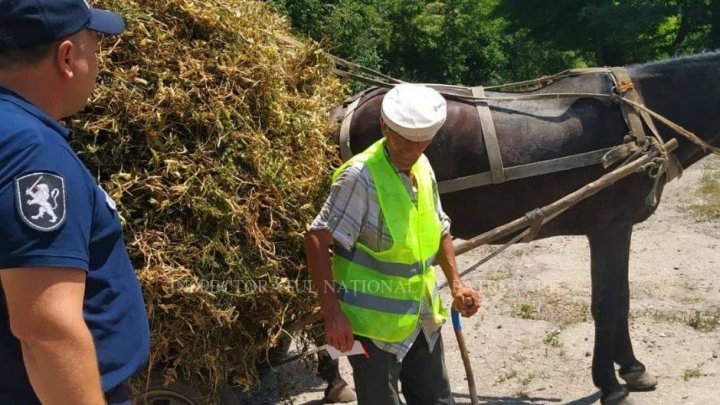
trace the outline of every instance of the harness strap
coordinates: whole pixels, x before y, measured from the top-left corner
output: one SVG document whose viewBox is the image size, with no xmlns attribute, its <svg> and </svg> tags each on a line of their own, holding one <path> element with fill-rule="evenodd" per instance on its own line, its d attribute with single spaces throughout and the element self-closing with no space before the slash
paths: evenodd
<svg viewBox="0 0 720 405">
<path fill-rule="evenodd" d="M 567 70 L 567 76 L 574 76 L 587 74 L 610 73 L 610 68 L 606 67 L 588 67 L 584 68 L 576 68 Z"/>
<path fill-rule="evenodd" d="M 621 112 L 632 137 L 640 150 L 651 149 L 653 144 L 662 145 L 663 141 L 654 123 L 655 118 L 703 149 L 720 155 L 720 148 L 713 147 L 692 133 L 645 107 L 641 94 L 635 87 L 627 69 L 622 67 L 612 68 L 591 68 L 571 69 L 543 79 L 551 81 L 562 77 L 604 73 L 609 75 L 615 86 L 616 94 L 584 93 L 558 93 L 524 94 L 508 97 L 485 97 L 485 90 L 493 87 L 471 87 L 472 96 L 466 96 L 440 91 L 446 98 L 459 100 L 476 104 L 491 171 L 450 180 L 438 182 L 438 190 L 441 194 L 555 172 L 594 165 L 602 162 L 606 166 L 629 157 L 629 153 L 623 153 L 622 148 L 626 145 L 620 145 L 603 159 L 603 155 L 612 148 L 514 167 L 504 168 L 495 129 L 488 103 L 490 101 L 504 101 L 535 100 L 563 98 L 581 98 L 586 97 L 614 101 L 620 104 Z M 345 161 L 352 156 L 349 143 L 349 133 L 353 115 L 359 104 L 360 97 L 347 106 L 342 123 L 339 140 L 341 157 Z M 683 168 L 673 154 L 665 154 L 665 163 L 666 177 L 668 181 L 680 176 Z M 515 83 L 496 87 L 500 88 L 531 84 L 538 80 Z M 432 85 L 438 87 L 452 89 L 464 87 L 445 85 Z M 373 82 L 373 84 L 391 88 L 394 84 Z M 651 131 L 653 140 L 648 139 L 644 125 Z M 344 72 L 343 77 L 354 77 L 348 72 Z"/>
<path fill-rule="evenodd" d="M 530 163 L 523 165 L 509 167 L 504 170 L 506 181 L 516 180 L 541 175 L 555 173 L 567 170 L 591 166 L 601 162 L 604 155 L 608 153 L 612 148 L 603 149 L 554 159 Z M 437 182 L 439 194 L 444 194 L 487 185 L 494 184 L 490 172 L 484 172 L 457 178 Z"/>
<path fill-rule="evenodd" d="M 610 75 L 615 85 L 615 91 L 620 95 L 637 103 L 644 104 L 639 94 L 636 90 L 629 74 L 628 70 L 623 67 L 614 67 L 610 69 Z M 620 108 L 631 135 L 641 147 L 645 147 L 648 143 L 642 120 L 637 110 L 631 106 L 625 103 L 621 103 Z"/>
<path fill-rule="evenodd" d="M 355 111 L 359 104 L 362 97 L 359 97 L 348 106 L 343 117 L 339 137 L 339 143 L 341 159 L 345 161 L 349 160 L 353 155 L 350 146 L 350 128 Z"/>
<path fill-rule="evenodd" d="M 506 182 L 506 177 L 496 131 L 489 107 L 487 102 L 477 101 L 476 106 L 481 125 L 482 133 L 489 161 L 491 178 L 494 184 Z M 474 97 L 481 98 L 485 97 L 485 92 L 483 87 L 479 86 L 472 88 L 472 93 Z"/>
<path fill-rule="evenodd" d="M 630 130 L 630 135 L 635 139 L 638 146 L 642 149 L 649 147 L 649 142 L 643 124 L 650 130 L 658 145 L 664 144 L 664 142 L 651 116 L 646 108 L 638 108 L 630 103 L 621 103 L 620 105 L 623 116 L 627 125 Z M 645 103 L 639 90 L 635 86 L 630 76 L 628 69 L 624 67 L 613 67 L 609 69 L 610 76 L 615 84 L 615 91 L 621 96 L 633 102 L 638 105 L 645 106 Z M 682 166 L 677 158 L 674 154 L 668 154 L 663 166 L 666 173 L 666 180 L 670 181 L 682 175 L 683 170 Z"/>
</svg>

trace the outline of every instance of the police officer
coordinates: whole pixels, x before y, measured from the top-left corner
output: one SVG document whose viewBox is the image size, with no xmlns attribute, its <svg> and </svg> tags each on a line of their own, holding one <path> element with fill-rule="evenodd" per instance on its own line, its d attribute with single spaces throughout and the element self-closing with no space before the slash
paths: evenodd
<svg viewBox="0 0 720 405">
<path fill-rule="evenodd" d="M 113 200 L 99 187 L 68 144 L 69 131 L 57 122 L 81 110 L 90 96 L 98 71 L 97 55 L 98 34 L 120 34 L 125 28 L 123 19 L 115 13 L 90 8 L 84 0 L 0 0 L 0 280 L 3 294 L 0 307 L 0 404 L 130 404 L 125 381 L 145 366 L 149 349 L 149 328 L 142 295 L 125 247 L 119 217 Z"/>
<path fill-rule="evenodd" d="M 450 232 L 450 221 L 442 209 L 432 168 L 423 153 L 446 119 L 446 101 L 434 90 L 417 84 L 401 84 L 390 90 L 384 97 L 381 109 L 381 126 L 384 137 L 363 152 L 355 156 L 335 172 L 330 195 L 306 236 L 305 247 L 310 273 L 317 289 L 324 317 L 327 343 L 343 351 L 350 350 L 355 339 L 362 343 L 370 356 L 350 356 L 359 405 L 400 405 L 398 381 L 402 382 L 402 391 L 408 405 L 454 404 L 444 363 L 440 328 L 446 318 L 439 296 L 432 264 L 436 257 L 449 283 L 455 307 L 466 317 L 478 312 L 480 301 L 478 292 L 460 282 Z M 333 250 L 332 259 L 328 253 L 331 246 Z"/>
</svg>

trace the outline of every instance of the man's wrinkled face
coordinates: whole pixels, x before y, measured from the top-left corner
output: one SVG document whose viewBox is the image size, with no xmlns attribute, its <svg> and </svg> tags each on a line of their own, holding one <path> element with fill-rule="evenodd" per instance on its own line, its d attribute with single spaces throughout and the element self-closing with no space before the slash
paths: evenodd
<svg viewBox="0 0 720 405">
<path fill-rule="evenodd" d="M 421 142 L 416 142 L 405 139 L 387 126 L 381 118 L 381 127 L 383 135 L 386 137 L 386 146 L 392 162 L 402 172 L 409 172 L 414 165 L 425 150 L 431 144 L 432 139 Z"/>
</svg>

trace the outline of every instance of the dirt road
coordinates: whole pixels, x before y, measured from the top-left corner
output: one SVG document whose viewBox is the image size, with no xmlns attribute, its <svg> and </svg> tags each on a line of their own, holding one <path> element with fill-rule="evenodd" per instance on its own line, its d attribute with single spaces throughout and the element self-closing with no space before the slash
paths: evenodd
<svg viewBox="0 0 720 405">
<path fill-rule="evenodd" d="M 463 321 L 482 404 L 599 404 L 599 393 L 592 383 L 590 373 L 594 330 L 589 310 L 590 300 L 589 249 L 584 237 L 559 237 L 514 247 L 467 277 L 466 282 L 482 289 L 484 300 L 480 315 Z M 720 167 L 720 159 L 711 158 L 695 165 L 679 180 L 668 185 L 659 209 L 651 219 L 635 228 L 630 265 L 631 295 L 631 334 L 637 356 L 660 381 L 655 392 L 630 394 L 636 404 L 720 404 L 720 221 L 701 221 L 689 213 L 688 206 L 700 199 L 695 192 L 707 167 Z M 250 395 L 241 395 L 243 404 L 293 403 L 298 404 L 320 403 L 323 385 L 310 368 L 295 364 L 285 366 L 266 376 L 260 391 Z M 463 366 L 451 326 L 443 327 L 447 363 L 457 404 L 470 404 Z M 465 269 L 489 251 L 483 247 L 459 258 L 459 266 Z M 353 380 L 347 360 L 340 363 L 349 381 Z M 450 302 L 445 291 L 444 302 Z"/>
</svg>

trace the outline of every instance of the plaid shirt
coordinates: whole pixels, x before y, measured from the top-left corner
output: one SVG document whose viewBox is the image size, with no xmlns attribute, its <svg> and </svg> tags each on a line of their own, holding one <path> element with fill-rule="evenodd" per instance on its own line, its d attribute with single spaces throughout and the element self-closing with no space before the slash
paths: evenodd
<svg viewBox="0 0 720 405">
<path fill-rule="evenodd" d="M 320 212 L 311 225 L 310 230 L 329 230 L 335 241 L 347 250 L 351 250 L 358 241 L 376 252 L 392 248 L 393 241 L 383 217 L 371 174 L 365 163 L 357 162 L 346 167 L 333 184 L 330 193 Z M 407 353 L 422 329 L 429 347 L 433 347 L 439 335 L 440 324 L 435 323 L 429 304 L 430 297 L 426 297 L 420 310 L 420 322 L 412 334 L 403 341 L 393 343 L 373 340 L 374 344 L 382 350 L 395 354 L 400 362 Z M 450 220 L 442 209 L 433 172 L 431 172 L 437 213 L 443 227 L 442 237 L 450 231 Z M 412 178 L 400 172 L 393 165 L 413 202 L 417 206 L 416 190 Z"/>
</svg>

